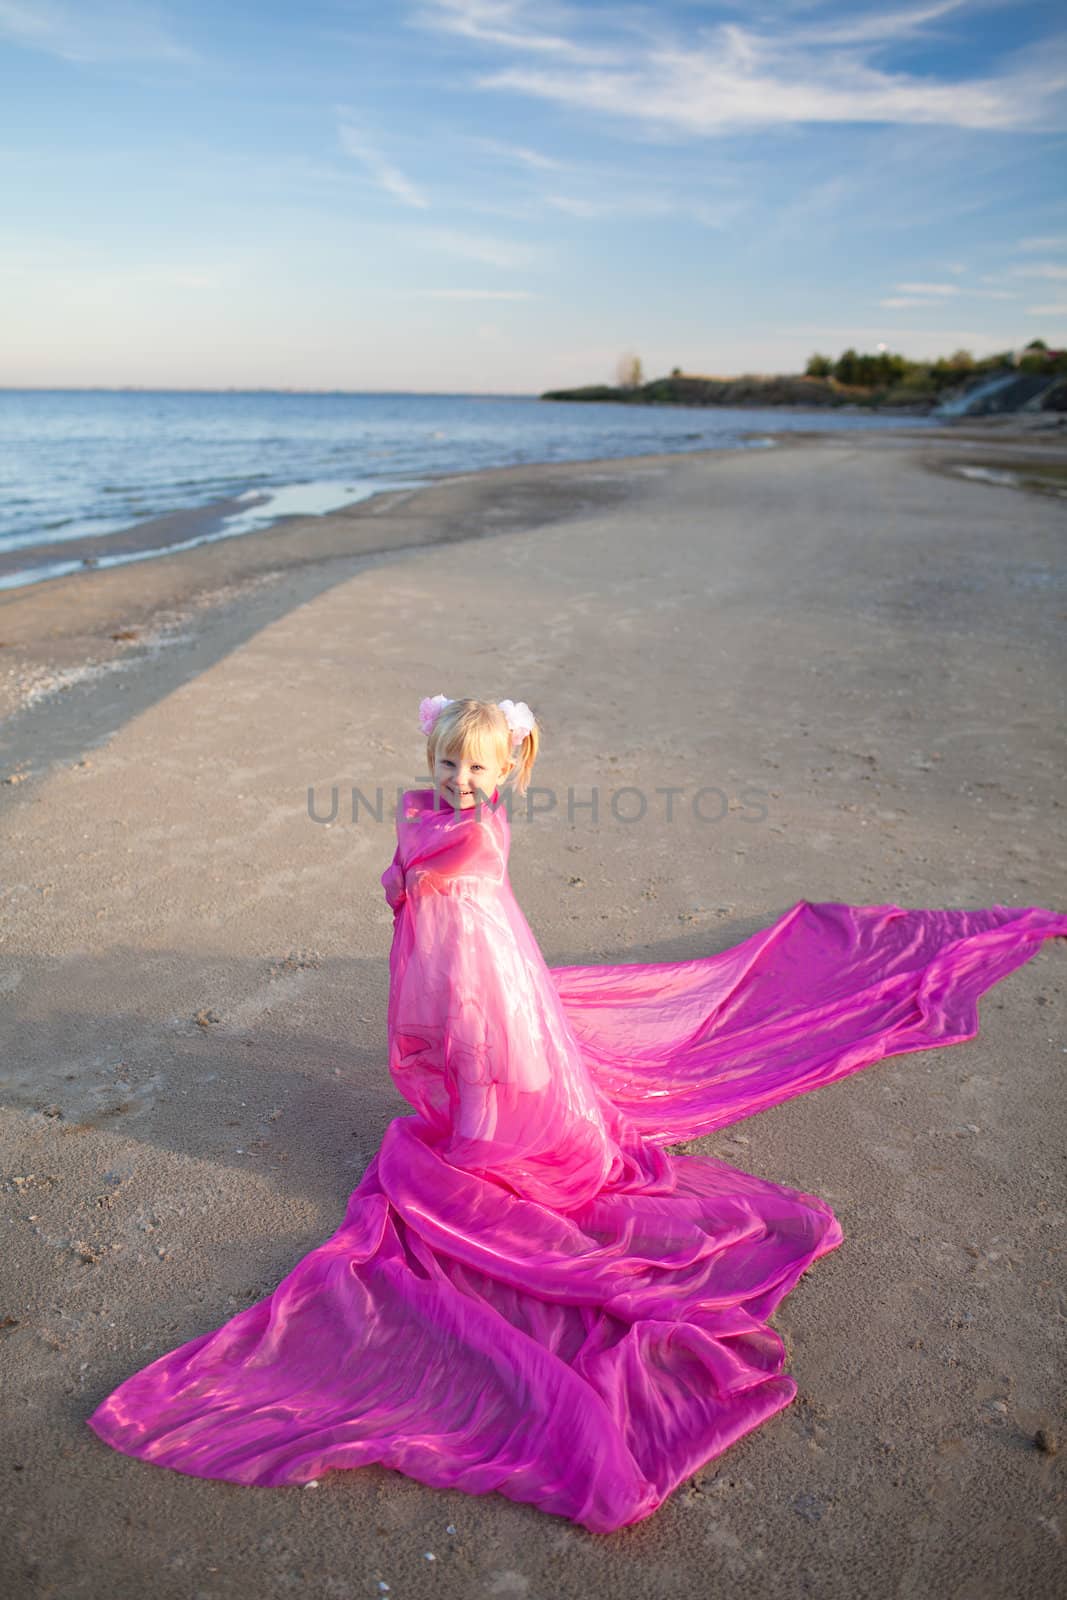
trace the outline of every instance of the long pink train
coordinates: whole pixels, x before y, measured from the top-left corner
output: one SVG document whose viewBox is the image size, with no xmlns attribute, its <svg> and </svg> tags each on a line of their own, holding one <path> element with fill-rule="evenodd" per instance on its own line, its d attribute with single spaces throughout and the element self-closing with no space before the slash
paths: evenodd
<svg viewBox="0 0 1067 1600">
<path fill-rule="evenodd" d="M 752 1176 L 707 1156 L 671 1154 L 664 1146 L 715 1130 L 896 1054 L 966 1041 L 978 1032 L 977 998 L 1067 928 L 1067 917 L 1039 909 L 922 910 L 801 901 L 735 948 L 687 962 L 548 968 L 509 886 L 510 829 L 505 807 L 434 808 L 432 791 L 408 791 L 397 813 L 398 850 L 382 881 L 394 912 L 389 1019 L 389 1071 L 416 1113 L 393 1120 L 333 1235 L 299 1262 L 272 1294 L 129 1377 L 97 1407 L 88 1424 L 115 1450 L 183 1473 L 252 1485 L 302 1484 L 334 1469 L 378 1463 L 432 1486 L 508 1496 L 605 1534 L 648 1517 L 681 1481 L 790 1402 L 797 1390 L 769 1317 L 810 1264 L 843 1240 L 837 1218 L 820 1198 Z"/>
</svg>

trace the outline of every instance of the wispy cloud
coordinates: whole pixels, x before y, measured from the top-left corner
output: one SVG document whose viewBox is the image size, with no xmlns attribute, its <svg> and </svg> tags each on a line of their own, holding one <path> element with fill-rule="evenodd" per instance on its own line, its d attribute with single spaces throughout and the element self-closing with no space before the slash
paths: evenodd
<svg viewBox="0 0 1067 1600">
<path fill-rule="evenodd" d="M 236 259 L 173 261 L 127 261 L 116 265 L 101 255 L 87 252 L 82 240 L 58 234 L 27 248 L 11 237 L 0 240 L 0 284 L 7 295 L 52 296 L 69 307 L 92 305 L 109 306 L 135 298 L 158 297 L 162 303 L 173 303 L 173 296 L 190 293 L 195 297 L 213 293 L 233 293 L 242 276 L 240 262 Z"/>
<path fill-rule="evenodd" d="M 157 8 L 131 0 L 88 0 L 78 5 L 60 0 L 0 0 L 0 35 L 24 47 L 39 50 L 72 62 L 91 63 L 121 60 L 162 61 L 179 64 L 199 61 L 197 53 L 176 40 Z"/>
<path fill-rule="evenodd" d="M 404 204 L 417 208 L 428 208 L 429 202 L 416 186 L 372 145 L 342 110 L 337 131 L 342 149 L 349 155 L 361 161 L 380 188 Z"/>
<path fill-rule="evenodd" d="M 436 228 L 413 228 L 406 231 L 404 237 L 405 241 L 431 252 L 453 256 L 504 269 L 523 269 L 541 265 L 544 253 L 540 248 L 526 245 L 520 242 L 440 227 Z"/>
<path fill-rule="evenodd" d="M 430 0 L 417 8 L 410 19 L 412 25 L 543 56 L 553 56 L 575 62 L 598 64 L 618 62 L 622 59 L 618 51 L 582 44 L 560 32 L 550 31 L 557 20 L 563 27 L 578 20 L 575 12 L 547 2 L 536 6 L 536 22 L 527 21 L 532 9 L 526 0 Z"/>
<path fill-rule="evenodd" d="M 688 195 L 654 194 L 622 190 L 594 197 L 547 193 L 540 198 L 543 204 L 568 216 L 589 221 L 629 220 L 682 216 L 712 229 L 721 229 L 729 226 L 748 209 L 748 200 L 741 198 L 705 202 Z"/>
<path fill-rule="evenodd" d="M 883 43 L 914 37 L 927 29 L 926 25 L 962 8 L 968 0 L 942 0 L 938 3 L 878 14 L 842 18 L 833 22 L 803 26 L 795 30 L 796 36 L 809 45 Z"/>
<path fill-rule="evenodd" d="M 445 289 L 425 289 L 410 291 L 412 297 L 441 299 L 461 301 L 527 301 L 538 297 L 528 291 L 516 290 L 507 290 L 447 288 Z"/>
<path fill-rule="evenodd" d="M 889 331 L 883 322 L 866 324 L 858 322 L 834 325 L 816 324 L 793 325 L 779 331 L 785 334 L 824 341 L 838 341 L 844 346 L 851 344 L 858 348 L 871 347 L 884 340 L 888 331 L 894 340 L 913 339 L 920 342 L 930 340 L 932 329 L 928 326 L 893 326 Z M 947 327 L 939 322 L 936 327 L 936 339 L 941 350 L 951 347 L 1011 349 L 1019 342 L 1018 328 L 1011 331 Z"/>
<path fill-rule="evenodd" d="M 963 9 L 965 0 L 951 0 L 870 16 L 807 24 L 779 16 L 762 28 L 728 21 L 697 30 L 691 39 L 636 24 L 632 11 L 621 15 L 631 34 L 617 49 L 591 48 L 572 38 L 582 19 L 579 9 L 547 8 L 520 0 L 430 0 L 415 11 L 412 24 L 452 33 L 538 61 L 519 62 L 475 78 L 480 88 L 518 93 L 665 131 L 697 135 L 807 123 L 941 124 L 974 129 L 1015 129 L 1064 125 L 1064 41 L 1050 41 L 998 75 L 952 80 L 883 69 L 873 63 L 888 42 L 920 36 L 930 25 Z"/>
<path fill-rule="evenodd" d="M 1067 300 L 1031 306 L 1026 308 L 1026 314 L 1034 316 L 1067 316 Z"/>
<path fill-rule="evenodd" d="M 567 164 L 531 149 L 484 137 L 469 137 L 466 142 L 489 153 L 511 162 L 534 169 L 555 171 L 563 169 Z"/>
<path fill-rule="evenodd" d="M 901 283 L 895 286 L 900 293 L 927 296 L 949 296 L 958 294 L 962 291 L 959 284 L 928 283 L 918 283 Z"/>
<path fill-rule="evenodd" d="M 750 67 L 737 48 L 696 54 L 659 50 L 640 74 L 564 73 L 510 69 L 478 78 L 480 87 L 516 92 L 696 135 L 805 123 L 941 123 L 976 129 L 1009 129 L 1040 125 L 1041 113 L 1051 96 L 1051 85 L 1035 81 L 1028 90 L 1007 80 L 952 84 L 891 75 L 854 64 L 825 62 L 822 74 L 777 68 L 769 61 Z"/>
<path fill-rule="evenodd" d="M 964 283 L 904 282 L 895 285 L 895 293 L 891 296 L 881 299 L 878 303 L 881 308 L 898 310 L 924 306 L 945 306 L 957 296 L 1002 299 L 1013 299 L 1017 297 L 1015 291 L 974 286 Z M 960 266 L 959 271 L 963 273 L 966 269 Z"/>
<path fill-rule="evenodd" d="M 1035 263 L 1024 265 L 1014 266 L 1006 270 L 1008 276 L 1015 277 L 1037 277 L 1060 281 L 1067 281 L 1067 265 L 1055 263 Z"/>
<path fill-rule="evenodd" d="M 797 187 L 788 201 L 775 207 L 759 218 L 760 236 L 765 246 L 788 246 L 791 241 L 808 240 L 816 229 L 828 235 L 835 230 L 842 215 L 857 204 L 863 185 L 859 175 L 838 172 L 831 177 Z"/>
<path fill-rule="evenodd" d="M 1055 282 L 1067 282 L 1067 265 L 1051 262 L 1036 262 L 1009 266 L 996 273 L 983 274 L 981 281 L 984 287 L 980 292 L 988 296 L 1002 298 L 1009 293 L 1015 298 L 1020 291 L 1032 293 L 1037 292 L 1037 286 L 1024 282 L 1029 279 L 1043 279 Z M 1003 285 L 1015 285 L 1009 292 Z"/>
<path fill-rule="evenodd" d="M 1024 238 L 1017 243 L 1016 249 L 1022 251 L 1067 251 L 1067 234 L 1050 236 L 1034 236 Z"/>
<path fill-rule="evenodd" d="M 485 43 L 504 46 L 515 52 L 557 56 L 599 64 L 622 63 L 625 59 L 623 49 L 582 43 L 567 35 L 566 30 L 578 28 L 585 19 L 578 5 L 549 4 L 542 0 L 426 0 L 412 13 L 411 24 Z M 972 4 L 974 0 L 937 0 L 933 3 L 885 13 L 798 25 L 791 30 L 792 36 L 808 45 L 822 47 L 832 44 L 875 44 L 910 38 L 925 30 L 927 24 Z M 620 27 L 633 37 L 655 38 L 655 10 L 650 6 L 621 10 L 618 16 Z M 721 26 L 739 34 L 744 32 L 739 25 L 730 23 Z"/>
</svg>

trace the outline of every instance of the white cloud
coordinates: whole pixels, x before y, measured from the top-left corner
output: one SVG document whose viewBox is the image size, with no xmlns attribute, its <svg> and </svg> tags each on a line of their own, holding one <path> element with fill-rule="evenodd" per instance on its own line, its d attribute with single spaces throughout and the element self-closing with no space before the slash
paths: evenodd
<svg viewBox="0 0 1067 1600">
<path fill-rule="evenodd" d="M 574 218 L 593 221 L 675 216 L 683 216 L 711 228 L 726 228 L 747 208 L 748 202 L 742 199 L 710 203 L 683 196 L 617 191 L 593 198 L 561 194 L 546 194 L 541 197 L 542 203 Z"/>
<path fill-rule="evenodd" d="M 961 292 L 959 285 L 953 284 L 925 283 L 901 283 L 896 285 L 896 289 L 901 293 L 925 296 L 951 296 Z"/>
<path fill-rule="evenodd" d="M 1061 301 L 1026 307 L 1026 314 L 1033 316 L 1067 316 L 1067 301 Z"/>
<path fill-rule="evenodd" d="M 889 75 L 857 64 L 831 61 L 794 74 L 769 64 L 757 71 L 736 52 L 727 60 L 716 50 L 703 53 L 663 50 L 656 53 L 641 73 L 578 72 L 570 73 L 510 69 L 478 78 L 479 87 L 511 91 L 697 135 L 789 124 L 850 122 L 944 124 L 975 129 L 1011 129 L 1040 124 L 1040 114 L 1053 86 L 1035 82 L 1028 91 L 1003 79 L 954 84 Z"/>
<path fill-rule="evenodd" d="M 1060 281 L 1067 281 L 1067 266 L 1054 263 L 1036 263 L 1023 266 L 1015 266 L 1007 270 L 1009 275 L 1015 277 L 1037 277 Z"/>
<path fill-rule="evenodd" d="M 130 0 L 88 0 L 76 5 L 62 0 L 0 0 L 0 35 L 22 46 L 40 50 L 70 61 L 88 64 L 116 60 L 150 60 L 188 63 L 199 60 L 195 52 L 176 41 L 155 7 Z"/>
<path fill-rule="evenodd" d="M 894 340 L 912 339 L 932 353 L 943 353 L 946 347 L 996 351 L 1014 348 L 1019 341 L 1018 329 L 998 334 L 996 330 L 952 329 L 939 324 L 933 327 L 892 327 L 889 331 Z M 881 322 L 872 325 L 854 324 L 839 325 L 801 324 L 778 331 L 783 335 L 826 342 L 839 341 L 842 347 L 872 348 L 886 339 L 887 329 Z"/>
<path fill-rule="evenodd" d="M 374 181 L 385 191 L 407 205 L 418 208 L 428 208 L 429 202 L 413 183 L 384 157 L 374 146 L 367 142 L 357 128 L 347 121 L 343 114 L 338 129 L 338 136 L 342 147 L 346 153 L 363 162 Z"/>
<path fill-rule="evenodd" d="M 1012 68 L 984 77 L 943 79 L 880 69 L 872 61 L 889 41 L 917 36 L 932 23 L 962 10 L 965 0 L 948 0 L 882 14 L 806 25 L 778 13 L 764 26 L 725 22 L 697 29 L 693 38 L 670 37 L 661 18 L 658 38 L 641 11 L 620 13 L 620 23 L 630 36 L 619 49 L 591 48 L 570 37 L 583 17 L 580 8 L 567 9 L 517 0 L 431 0 L 413 13 L 412 24 L 451 33 L 528 58 L 476 78 L 478 87 L 520 94 L 669 131 L 700 135 L 791 124 L 872 122 L 996 129 L 1062 126 L 1067 118 L 1057 102 L 1066 83 L 1063 41 L 1051 40 L 1017 54 Z"/>
<path fill-rule="evenodd" d="M 450 255 L 505 269 L 522 269 L 541 264 L 543 252 L 536 248 L 509 240 L 477 235 L 442 227 L 409 229 L 403 236 L 406 241 L 432 252 Z"/>
<path fill-rule="evenodd" d="M 527 301 L 536 297 L 528 291 L 514 290 L 456 289 L 430 289 L 410 291 L 413 297 L 435 298 L 462 301 Z"/>
<path fill-rule="evenodd" d="M 833 228 L 842 215 L 853 216 L 862 199 L 863 184 L 858 175 L 839 174 L 794 188 L 789 201 L 769 209 L 764 208 L 759 216 L 758 225 L 765 247 L 787 248 L 793 241 L 809 241 L 814 231 L 825 232 Z"/>
<path fill-rule="evenodd" d="M 842 19 L 838 21 L 806 27 L 797 31 L 807 44 L 886 42 L 914 36 L 922 31 L 924 24 L 959 10 L 968 0 L 940 0 L 940 3 L 911 8 L 906 10 Z"/>
<path fill-rule="evenodd" d="M 547 3 L 537 3 L 534 22 L 528 24 L 525 19 L 531 8 L 522 0 L 429 0 L 411 16 L 411 25 L 460 36 L 484 43 L 500 45 L 515 50 L 591 64 L 619 62 L 619 52 L 580 44 L 558 32 L 544 31 L 552 25 L 554 14 L 563 25 L 575 21 L 575 14 Z"/>
<path fill-rule="evenodd" d="M 1033 278 L 1049 280 L 1053 282 L 1067 282 L 1067 266 L 1050 261 L 1028 264 L 1013 265 L 993 274 L 982 274 L 982 284 L 1001 286 L 996 288 L 988 287 L 973 291 L 994 298 L 1016 298 L 1019 292 L 1018 288 L 1009 291 L 1001 287 L 1006 283 L 1019 285 L 1019 281 Z M 1036 293 L 1036 285 L 1025 285 L 1026 292 Z"/>
<path fill-rule="evenodd" d="M 117 264 L 103 257 L 92 258 L 80 240 L 58 238 L 29 247 L 20 247 L 17 242 L 6 242 L 0 256 L 0 290 L 17 302 L 59 304 L 68 312 L 76 310 L 110 311 L 117 305 L 149 304 L 171 306 L 184 304 L 187 294 L 198 305 L 207 297 L 234 293 L 243 276 L 238 260 L 173 262 L 127 261 Z"/>
<path fill-rule="evenodd" d="M 564 168 L 564 163 L 523 146 L 517 146 L 489 138 L 480 137 L 468 139 L 468 143 L 521 165 L 540 170 L 560 170 Z"/>
<path fill-rule="evenodd" d="M 972 297 L 999 299 L 1017 299 L 1015 291 L 975 287 L 965 284 L 948 284 L 933 282 L 903 282 L 895 285 L 896 294 L 878 301 L 879 306 L 888 309 L 903 309 L 916 306 L 946 305 L 949 300 L 960 295 Z M 961 273 L 966 269 L 959 267 Z"/>
<path fill-rule="evenodd" d="M 967 282 L 954 285 L 945 285 L 940 292 L 949 293 L 961 293 L 967 295 L 999 299 L 1012 299 L 1017 297 L 1017 291 L 1007 289 L 981 288 Z M 942 269 L 961 278 L 967 277 L 968 269 L 964 263 L 945 262 L 940 264 Z M 922 290 L 928 293 L 935 292 L 935 285 L 897 284 L 897 290 L 905 292 Z M 990 275 L 986 275 L 980 280 L 985 283 L 999 280 Z"/>
<path fill-rule="evenodd" d="M 1063 235 L 1026 237 L 1017 243 L 1016 249 L 1023 251 L 1054 251 L 1058 250 L 1067 251 L 1067 234 Z"/>
</svg>

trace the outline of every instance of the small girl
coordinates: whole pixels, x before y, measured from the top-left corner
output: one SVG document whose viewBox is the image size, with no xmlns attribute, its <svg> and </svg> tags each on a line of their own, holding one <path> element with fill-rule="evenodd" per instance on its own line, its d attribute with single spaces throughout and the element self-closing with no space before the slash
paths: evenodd
<svg viewBox="0 0 1067 1600">
<path fill-rule="evenodd" d="M 381 880 L 395 917 L 390 963 L 389 1067 L 398 1089 L 440 1137 L 440 1155 L 451 1163 L 484 1173 L 543 1204 L 561 1208 L 581 1203 L 624 1167 L 624 1157 L 608 1131 L 615 1109 L 597 1096 L 543 956 L 512 892 L 507 874 L 511 829 L 500 789 L 510 782 L 517 794 L 525 793 L 540 740 L 536 721 L 526 704 L 438 697 L 422 700 L 420 716 L 434 788 L 405 792 L 398 810 L 396 854 Z"/>
<path fill-rule="evenodd" d="M 796 1392 L 771 1315 L 805 1270 L 843 1238 L 830 1206 L 816 1196 L 748 1174 L 706 1154 L 671 1154 L 668 1145 L 726 1125 L 897 1053 L 963 1040 L 977 1032 L 977 995 L 1067 929 L 1067 917 L 1040 909 L 924 910 L 800 902 L 737 947 L 684 961 L 548 968 L 508 885 L 509 820 L 501 789 L 525 790 L 538 747 L 537 723 L 525 704 L 436 696 L 420 706 L 433 788 L 405 792 L 397 813 L 397 851 L 381 882 L 394 912 L 388 1017 L 389 1070 L 416 1113 L 392 1120 L 334 1235 L 303 1258 L 270 1295 L 131 1376 L 100 1403 L 88 1423 L 114 1449 L 187 1474 L 255 1485 L 311 1483 L 330 1470 L 379 1463 L 434 1487 L 506 1495 L 604 1534 L 648 1517 L 678 1484 L 789 1403 Z"/>
</svg>

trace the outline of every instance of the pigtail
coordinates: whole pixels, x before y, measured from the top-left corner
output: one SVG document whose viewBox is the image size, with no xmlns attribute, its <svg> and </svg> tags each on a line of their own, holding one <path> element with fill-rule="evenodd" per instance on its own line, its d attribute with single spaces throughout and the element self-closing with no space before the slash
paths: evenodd
<svg viewBox="0 0 1067 1600">
<path fill-rule="evenodd" d="M 540 733 L 538 725 L 536 721 L 524 736 L 520 744 L 513 749 L 512 757 L 516 763 L 508 783 L 519 797 L 525 794 L 540 745 Z"/>
</svg>

